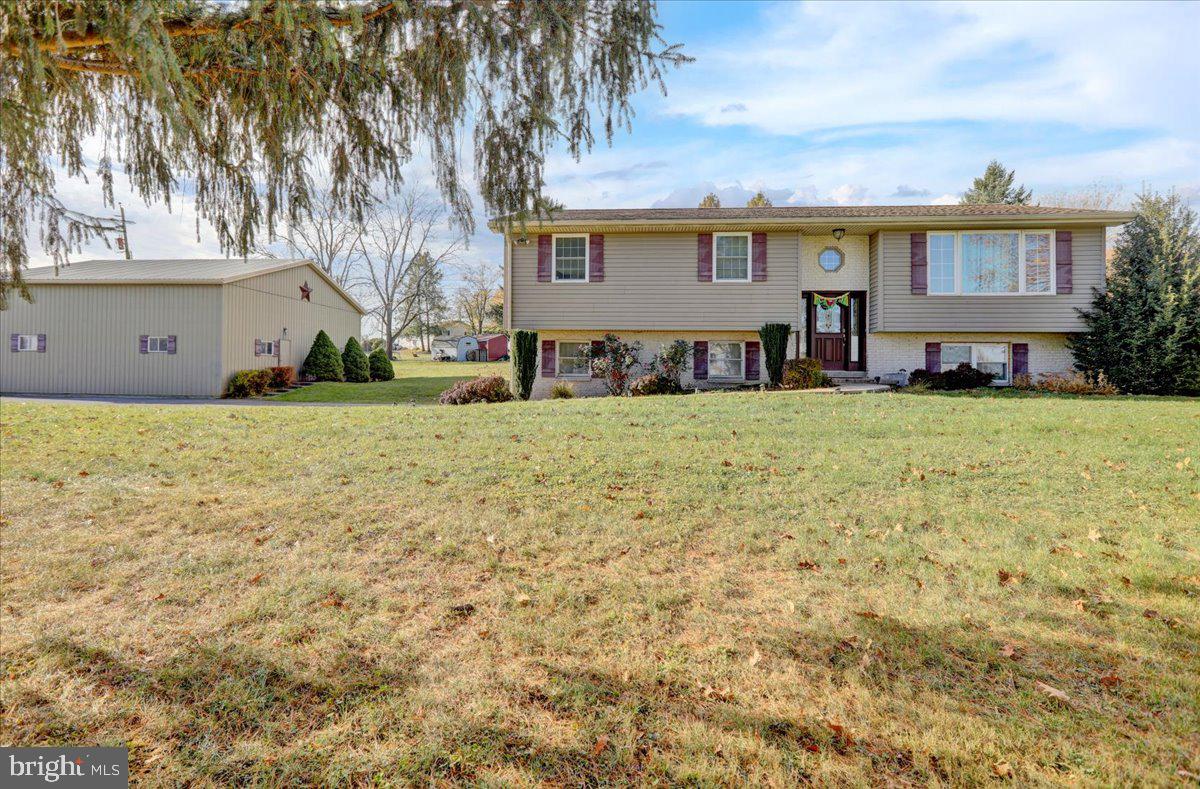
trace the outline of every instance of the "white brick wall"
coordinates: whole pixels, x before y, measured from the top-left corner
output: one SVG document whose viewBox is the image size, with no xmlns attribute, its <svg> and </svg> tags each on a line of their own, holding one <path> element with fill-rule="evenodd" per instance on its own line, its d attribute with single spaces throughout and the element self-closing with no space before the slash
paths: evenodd
<svg viewBox="0 0 1200 789">
<path fill-rule="evenodd" d="M 538 376 L 535 380 L 531 396 L 534 400 L 548 397 L 551 388 L 556 381 L 568 381 L 580 396 L 604 395 L 606 391 L 602 379 L 566 379 L 543 377 L 541 373 L 540 344 L 544 340 L 588 341 L 601 339 L 603 333 L 569 330 L 556 331 L 542 331 L 538 333 L 539 347 Z M 661 332 L 637 331 L 633 332 L 615 332 L 623 341 L 631 343 L 637 341 L 643 343 L 640 358 L 643 364 L 647 363 L 661 347 L 677 339 L 693 342 L 698 340 L 715 341 L 725 340 L 756 341 L 760 339 L 757 332 Z M 682 383 L 689 387 L 699 384 L 700 389 L 721 385 L 707 381 L 695 382 L 692 376 L 691 366 L 682 378 Z M 767 382 L 767 376 L 760 360 L 760 382 Z M 644 374 L 645 368 L 634 368 L 633 377 Z"/>
<path fill-rule="evenodd" d="M 1034 375 L 1044 372 L 1065 372 L 1072 369 L 1073 357 L 1066 345 L 1066 334 L 1048 333 L 890 333 L 867 333 L 868 377 L 874 377 L 896 372 L 903 369 L 909 372 L 925 366 L 925 346 L 926 342 L 1029 343 L 1029 372 Z"/>
</svg>

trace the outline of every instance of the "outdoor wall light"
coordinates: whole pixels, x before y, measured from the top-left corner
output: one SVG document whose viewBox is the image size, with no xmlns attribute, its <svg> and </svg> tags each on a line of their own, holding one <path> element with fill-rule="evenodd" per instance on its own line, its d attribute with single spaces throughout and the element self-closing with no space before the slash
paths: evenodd
<svg viewBox="0 0 1200 789">
<path fill-rule="evenodd" d="M 516 239 L 516 243 L 520 245 L 528 245 L 530 242 L 526 236 L 522 235 Z"/>
<path fill-rule="evenodd" d="M 837 228 L 832 231 L 832 235 L 834 236 L 835 240 L 841 240 L 846 232 L 844 228 Z"/>
</svg>

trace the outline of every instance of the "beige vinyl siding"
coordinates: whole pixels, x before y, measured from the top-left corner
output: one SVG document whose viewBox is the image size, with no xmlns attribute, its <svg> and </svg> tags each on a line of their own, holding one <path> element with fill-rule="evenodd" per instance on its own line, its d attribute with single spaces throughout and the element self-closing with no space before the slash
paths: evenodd
<svg viewBox="0 0 1200 789">
<path fill-rule="evenodd" d="M 670 330 L 674 329 L 735 330 L 758 329 L 765 322 L 796 322 L 798 291 L 797 266 L 798 234 L 794 231 L 768 234 L 768 278 L 766 282 L 714 283 L 697 281 L 697 233 L 605 234 L 604 282 L 575 283 L 537 282 L 537 237 L 531 235 L 529 244 L 511 247 L 511 326 L 520 329 Z"/>
<path fill-rule="evenodd" d="M 0 391 L 18 393 L 206 396 L 220 393 L 220 330 L 221 288 L 217 285 L 70 285 L 31 286 L 35 301 L 31 304 L 18 297 L 11 298 L 8 310 L 0 311 L 0 333 L 4 342 L 0 358 Z M 8 340 L 12 334 L 47 334 L 46 353 L 10 353 Z M 177 353 L 139 354 L 139 335 L 177 336 Z"/>
<path fill-rule="evenodd" d="M 910 265 L 910 231 L 896 232 L 891 231 L 879 233 L 882 295 L 878 320 L 871 320 L 872 331 L 993 331 L 1070 332 L 1084 330 L 1084 325 L 1075 310 L 1087 308 L 1091 304 L 1093 288 L 1103 288 L 1105 279 L 1105 228 L 1097 226 L 1070 228 L 1073 235 L 1073 293 L 1069 295 L 1037 296 L 921 296 L 911 294 Z"/>
<path fill-rule="evenodd" d="M 361 314 L 311 268 L 305 265 L 227 283 L 223 287 L 223 330 L 226 341 L 222 355 L 222 381 L 237 370 L 262 368 L 283 364 L 300 368 L 318 331 L 323 328 L 340 350 L 351 335 L 361 340 Z M 273 356 L 254 356 L 254 339 L 275 340 L 280 338 L 285 327 L 289 337 L 280 344 L 280 361 Z M 312 288 L 311 301 L 301 301 L 300 285 L 306 282 Z"/>
<path fill-rule="evenodd" d="M 880 249 L 880 232 L 870 234 L 869 241 L 868 264 L 868 330 L 872 332 L 877 331 L 883 319 L 883 312 L 881 294 Z"/>
</svg>

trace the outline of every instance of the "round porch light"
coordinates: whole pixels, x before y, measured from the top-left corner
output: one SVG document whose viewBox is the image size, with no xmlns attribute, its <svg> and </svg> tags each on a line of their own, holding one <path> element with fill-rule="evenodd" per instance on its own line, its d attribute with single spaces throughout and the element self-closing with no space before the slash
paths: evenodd
<svg viewBox="0 0 1200 789">
<path fill-rule="evenodd" d="M 832 234 L 836 240 L 840 241 L 842 239 L 846 232 L 844 228 L 837 228 L 832 231 Z"/>
</svg>

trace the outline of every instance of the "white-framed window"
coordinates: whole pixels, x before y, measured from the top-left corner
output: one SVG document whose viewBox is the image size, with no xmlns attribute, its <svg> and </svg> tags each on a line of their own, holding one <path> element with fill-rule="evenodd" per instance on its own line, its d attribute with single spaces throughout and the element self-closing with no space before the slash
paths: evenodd
<svg viewBox="0 0 1200 789">
<path fill-rule="evenodd" d="M 751 252 L 751 233 L 715 233 L 714 238 L 713 282 L 749 282 L 751 278 L 750 256 Z"/>
<path fill-rule="evenodd" d="M 1054 230 L 977 230 L 952 232 L 931 232 L 927 234 L 927 263 L 928 293 L 935 295 L 1051 295 L 1056 292 Z"/>
<path fill-rule="evenodd" d="M 164 336 L 149 336 L 147 339 L 147 353 L 168 353 L 168 337 Z"/>
<path fill-rule="evenodd" d="M 587 282 L 589 276 L 588 235 L 554 235 L 553 240 L 553 282 Z"/>
<path fill-rule="evenodd" d="M 991 343 L 942 343 L 940 357 L 942 371 L 951 370 L 964 362 L 979 370 L 993 374 L 993 385 L 1006 384 L 1010 382 L 1009 346 L 1005 344 Z"/>
<path fill-rule="evenodd" d="M 17 350 L 20 352 L 37 352 L 38 348 L 38 335 L 34 334 L 23 334 L 18 336 L 18 341 Z"/>
<path fill-rule="evenodd" d="M 562 377 L 573 377 L 586 378 L 591 376 L 591 366 L 587 355 L 590 345 L 590 341 L 558 341 L 556 355 L 557 365 L 557 376 Z"/>
<path fill-rule="evenodd" d="M 744 342 L 735 342 L 715 341 L 709 343 L 708 375 L 710 379 L 744 379 Z"/>
<path fill-rule="evenodd" d="M 272 340 L 262 340 L 262 355 L 275 356 L 277 351 L 276 341 Z"/>
</svg>

